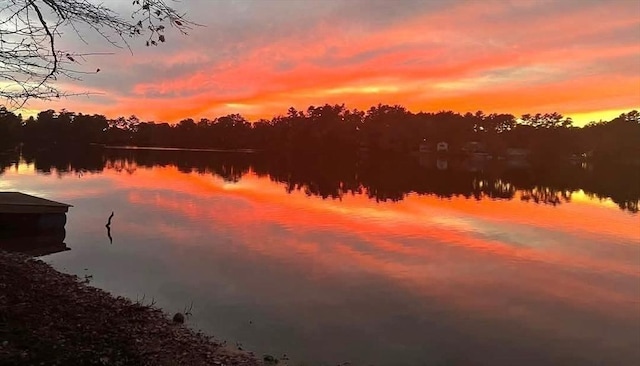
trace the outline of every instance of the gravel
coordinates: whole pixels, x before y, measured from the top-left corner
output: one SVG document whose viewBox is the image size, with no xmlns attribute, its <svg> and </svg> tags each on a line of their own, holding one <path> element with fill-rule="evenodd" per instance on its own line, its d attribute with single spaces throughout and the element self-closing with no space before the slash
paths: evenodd
<svg viewBox="0 0 640 366">
<path fill-rule="evenodd" d="M 261 365 L 265 364 L 250 353 L 234 350 L 201 333 L 197 333 L 182 325 L 171 321 L 160 309 L 135 303 L 125 298 L 113 296 L 102 290 L 89 286 L 76 276 L 60 273 L 44 262 L 21 254 L 0 251 L 0 365 L 219 365 Z"/>
</svg>

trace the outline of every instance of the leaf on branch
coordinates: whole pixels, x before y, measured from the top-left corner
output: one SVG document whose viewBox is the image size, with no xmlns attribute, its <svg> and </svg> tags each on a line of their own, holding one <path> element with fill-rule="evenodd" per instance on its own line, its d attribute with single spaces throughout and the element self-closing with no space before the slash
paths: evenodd
<svg viewBox="0 0 640 366">
<path fill-rule="evenodd" d="M 163 35 L 159 35 L 159 38 L 158 38 L 160 42 L 165 42 L 165 36 Z"/>
</svg>

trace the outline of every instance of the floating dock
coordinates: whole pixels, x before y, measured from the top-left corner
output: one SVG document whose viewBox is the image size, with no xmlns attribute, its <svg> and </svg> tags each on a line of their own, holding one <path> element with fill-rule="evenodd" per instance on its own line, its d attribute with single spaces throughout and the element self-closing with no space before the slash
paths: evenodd
<svg viewBox="0 0 640 366">
<path fill-rule="evenodd" d="M 66 213 L 71 205 L 65 204 L 33 196 L 18 192 L 0 192 L 0 232 L 35 232 L 52 231 L 63 229 L 66 223 Z"/>
<path fill-rule="evenodd" d="M 53 201 L 17 192 L 0 192 L 0 250 L 15 251 L 23 252 L 38 256 L 63 251 L 68 249 L 64 243 L 65 235 L 66 214 L 72 205 Z"/>
<path fill-rule="evenodd" d="M 0 214 L 65 214 L 72 205 L 53 201 L 33 196 L 18 192 L 0 192 Z"/>
</svg>

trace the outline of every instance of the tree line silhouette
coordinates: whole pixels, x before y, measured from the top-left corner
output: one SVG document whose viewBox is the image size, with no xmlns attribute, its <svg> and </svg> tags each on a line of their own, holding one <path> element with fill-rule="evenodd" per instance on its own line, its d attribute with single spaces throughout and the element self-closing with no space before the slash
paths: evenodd
<svg viewBox="0 0 640 366">
<path fill-rule="evenodd" d="M 185 174 L 212 174 L 230 182 L 236 182 L 249 172 L 282 184 L 287 193 L 298 191 L 328 199 L 341 199 L 348 195 L 365 195 L 376 201 L 399 201 L 409 194 L 432 195 L 443 198 L 460 196 L 470 199 L 518 199 L 535 203 L 556 205 L 569 202 L 573 193 L 582 189 L 588 196 L 602 199 L 609 198 L 623 210 L 633 213 L 638 213 L 640 200 L 640 170 L 628 165 L 606 164 L 588 166 L 564 162 L 531 166 L 526 169 L 511 166 L 503 161 L 486 162 L 482 169 L 469 169 L 465 164 L 470 158 L 463 157 L 447 158 L 450 163 L 446 169 L 439 169 L 435 163 L 423 167 L 417 160 L 390 155 L 375 160 L 363 160 L 348 155 L 344 159 L 328 160 L 318 156 L 312 157 L 297 155 L 285 157 L 268 153 L 224 153 L 220 152 L 104 149 L 98 146 L 77 148 L 59 148 L 53 149 L 24 145 L 20 150 L 0 155 L 0 174 L 23 159 L 27 163 L 33 164 L 38 172 L 80 176 L 110 170 L 133 175 L 138 169 L 159 166 L 174 166 Z"/>
<path fill-rule="evenodd" d="M 365 111 L 329 104 L 318 107 L 311 106 L 304 111 L 291 108 L 282 116 L 250 122 L 238 113 L 211 119 L 185 119 L 176 124 L 144 122 L 134 116 L 109 119 L 102 115 L 76 113 L 64 110 L 58 112 L 51 110 L 42 111 L 37 116 L 25 119 L 0 106 L 0 146 L 10 147 L 19 142 L 41 146 L 54 145 L 77 145 L 91 143 L 110 145 L 177 147 L 184 148 L 253 149 L 283 154 L 306 155 L 322 154 L 331 160 L 365 149 L 375 155 L 404 154 L 417 151 L 421 143 L 447 142 L 451 152 L 460 152 L 468 142 L 478 142 L 486 152 L 498 156 L 508 148 L 520 148 L 530 150 L 532 159 L 543 162 L 574 155 L 596 160 L 638 164 L 640 160 L 640 113 L 634 110 L 607 121 L 592 122 L 581 128 L 573 126 L 572 120 L 558 113 L 525 114 L 519 117 L 509 114 L 486 114 L 482 112 L 460 114 L 450 111 L 414 113 L 398 105 L 376 105 Z"/>
</svg>

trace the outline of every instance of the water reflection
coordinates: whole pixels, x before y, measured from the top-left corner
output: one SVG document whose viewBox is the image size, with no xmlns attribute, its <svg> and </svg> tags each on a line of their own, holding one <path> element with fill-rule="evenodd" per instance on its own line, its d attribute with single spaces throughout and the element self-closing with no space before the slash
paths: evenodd
<svg viewBox="0 0 640 366">
<path fill-rule="evenodd" d="M 66 233 L 64 229 L 54 231 L 36 234 L 18 233 L 13 232 L 9 233 L 0 231 L 0 250 L 11 252 L 18 252 L 37 257 L 48 255 L 70 250 L 64 242 Z"/>
<path fill-rule="evenodd" d="M 461 168 L 465 161 L 421 167 L 417 159 L 381 161 L 377 167 L 365 162 L 315 162 L 307 166 L 292 159 L 273 160 L 254 155 L 242 155 L 92 150 L 75 164 L 71 153 L 65 159 L 24 154 L 23 164 L 9 164 L 0 182 L 0 189 L 18 188 L 75 205 L 68 218 L 66 242 L 74 250 L 48 257 L 55 266 L 80 275 L 88 267 L 94 284 L 120 295 L 154 297 L 168 312 L 181 310 L 193 300 L 195 325 L 232 342 L 238 341 L 259 353 L 288 354 L 295 360 L 332 364 L 348 361 L 356 365 L 448 365 L 633 364 L 639 359 L 640 325 L 640 270 L 640 227 L 632 209 L 638 198 L 630 183 L 604 183 L 587 171 L 575 179 L 569 171 L 554 173 L 537 170 L 514 171 L 489 164 L 476 174 Z M 113 246 L 106 237 L 104 223 L 112 211 Z M 632 204 L 619 209 L 622 197 Z M 334 170 L 317 170 L 332 165 Z M 612 187 L 626 188 L 616 193 Z"/>
<path fill-rule="evenodd" d="M 536 167 L 528 165 L 513 165 L 513 161 L 491 161 L 474 157 L 454 159 L 425 155 L 414 157 L 403 156 L 361 160 L 356 156 L 345 156 L 344 160 L 325 160 L 321 157 L 270 156 L 262 154 L 222 153 L 187 151 L 103 149 L 98 147 L 82 150 L 25 148 L 20 151 L 27 164 L 33 162 L 37 171 L 47 174 L 54 171 L 59 175 L 72 174 L 79 176 L 89 172 L 100 172 L 107 168 L 133 174 L 138 167 L 175 166 L 183 173 L 214 174 L 229 182 L 237 182 L 250 171 L 258 175 L 284 184 L 287 192 L 299 191 L 324 198 L 340 199 L 347 195 L 364 194 L 377 201 L 397 201 L 412 193 L 431 195 L 444 198 L 460 196 L 475 199 L 519 199 L 523 201 L 555 205 L 570 202 L 573 193 L 580 191 L 589 196 L 600 199 L 611 199 L 623 210 L 638 213 L 640 200 L 640 170 L 632 166 L 602 166 L 586 168 L 576 164 L 552 164 Z M 17 161 L 17 155 L 0 155 L 0 172 Z"/>
</svg>

